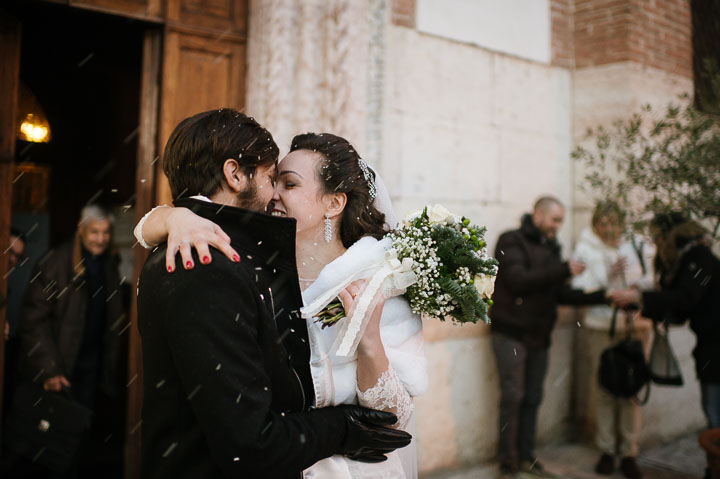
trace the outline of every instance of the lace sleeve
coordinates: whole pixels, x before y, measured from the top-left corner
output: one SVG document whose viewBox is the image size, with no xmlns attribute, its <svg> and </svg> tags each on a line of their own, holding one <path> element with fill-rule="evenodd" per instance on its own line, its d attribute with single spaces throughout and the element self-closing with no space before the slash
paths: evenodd
<svg viewBox="0 0 720 479">
<path fill-rule="evenodd" d="M 368 408 L 393 412 L 397 415 L 398 421 L 396 425 L 398 429 L 404 429 L 407 425 L 414 407 L 411 397 L 395 371 L 391 367 L 382 373 L 375 386 L 363 392 L 356 387 L 358 399 L 360 405 Z"/>
<path fill-rule="evenodd" d="M 152 249 L 158 245 L 151 245 L 146 242 L 142 234 L 142 230 L 143 226 L 150 214 L 152 214 L 156 209 L 160 208 L 164 208 L 171 207 L 168 205 L 160 205 L 155 207 L 143 216 L 136 226 L 134 230 L 134 235 L 136 239 L 141 246 L 146 249 Z"/>
</svg>

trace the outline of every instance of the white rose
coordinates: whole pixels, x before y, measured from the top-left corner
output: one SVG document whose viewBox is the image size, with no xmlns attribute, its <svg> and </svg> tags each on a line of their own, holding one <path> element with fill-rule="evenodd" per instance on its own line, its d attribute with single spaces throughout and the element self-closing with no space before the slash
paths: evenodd
<svg viewBox="0 0 720 479">
<path fill-rule="evenodd" d="M 423 210 L 424 209 L 418 209 L 420 210 L 416 210 L 406 215 L 405 220 L 407 222 L 409 222 L 418 217 L 422 214 Z"/>
<path fill-rule="evenodd" d="M 428 212 L 429 220 L 431 224 L 442 223 L 446 222 L 448 218 L 455 220 L 456 216 L 451 213 L 451 212 L 441 205 L 437 204 L 434 206 L 428 208 Z"/>
<path fill-rule="evenodd" d="M 494 291 L 495 276 L 488 275 L 482 274 L 477 274 L 474 279 L 474 285 L 481 297 L 486 298 L 491 298 Z"/>
</svg>

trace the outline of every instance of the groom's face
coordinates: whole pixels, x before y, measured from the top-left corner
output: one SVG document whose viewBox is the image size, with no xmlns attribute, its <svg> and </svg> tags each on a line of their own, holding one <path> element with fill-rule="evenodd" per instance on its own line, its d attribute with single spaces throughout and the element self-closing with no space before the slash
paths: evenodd
<svg viewBox="0 0 720 479">
<path fill-rule="evenodd" d="M 269 166 L 261 166 L 257 167 L 254 173 L 247 178 L 246 184 L 246 188 L 237 195 L 237 205 L 250 210 L 262 212 L 266 212 L 268 205 L 272 199 L 273 195 L 275 182 L 277 175 L 277 166 L 273 164 Z"/>
</svg>

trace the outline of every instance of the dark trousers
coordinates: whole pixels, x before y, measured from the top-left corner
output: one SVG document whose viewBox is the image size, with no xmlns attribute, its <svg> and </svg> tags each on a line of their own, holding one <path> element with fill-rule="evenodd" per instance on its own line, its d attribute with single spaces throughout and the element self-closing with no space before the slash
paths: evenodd
<svg viewBox="0 0 720 479">
<path fill-rule="evenodd" d="M 543 384 L 547 372 L 548 356 L 548 349 L 535 350 L 529 349 L 522 342 L 508 336 L 493 332 L 492 343 L 499 374 L 501 393 L 499 424 L 498 459 L 501 464 L 517 465 L 519 461 L 534 461 L 534 454 L 536 426 L 538 409 L 542 400 Z"/>
<path fill-rule="evenodd" d="M 708 428 L 720 428 L 720 384 L 717 383 L 701 382 L 701 399 L 703 410 L 708 421 Z"/>
</svg>

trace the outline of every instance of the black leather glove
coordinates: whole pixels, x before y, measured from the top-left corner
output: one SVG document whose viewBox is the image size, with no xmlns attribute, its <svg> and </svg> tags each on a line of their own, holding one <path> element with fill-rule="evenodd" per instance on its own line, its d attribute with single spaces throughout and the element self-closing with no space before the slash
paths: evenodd
<svg viewBox="0 0 720 479">
<path fill-rule="evenodd" d="M 366 462 L 381 462 L 386 460 L 385 454 L 406 446 L 410 443 L 412 436 L 406 432 L 386 427 L 397 423 L 397 418 L 394 414 L 353 405 L 343 405 L 337 407 L 343 412 L 347 426 L 347 434 L 338 452 L 347 455 L 350 459 Z"/>
</svg>

